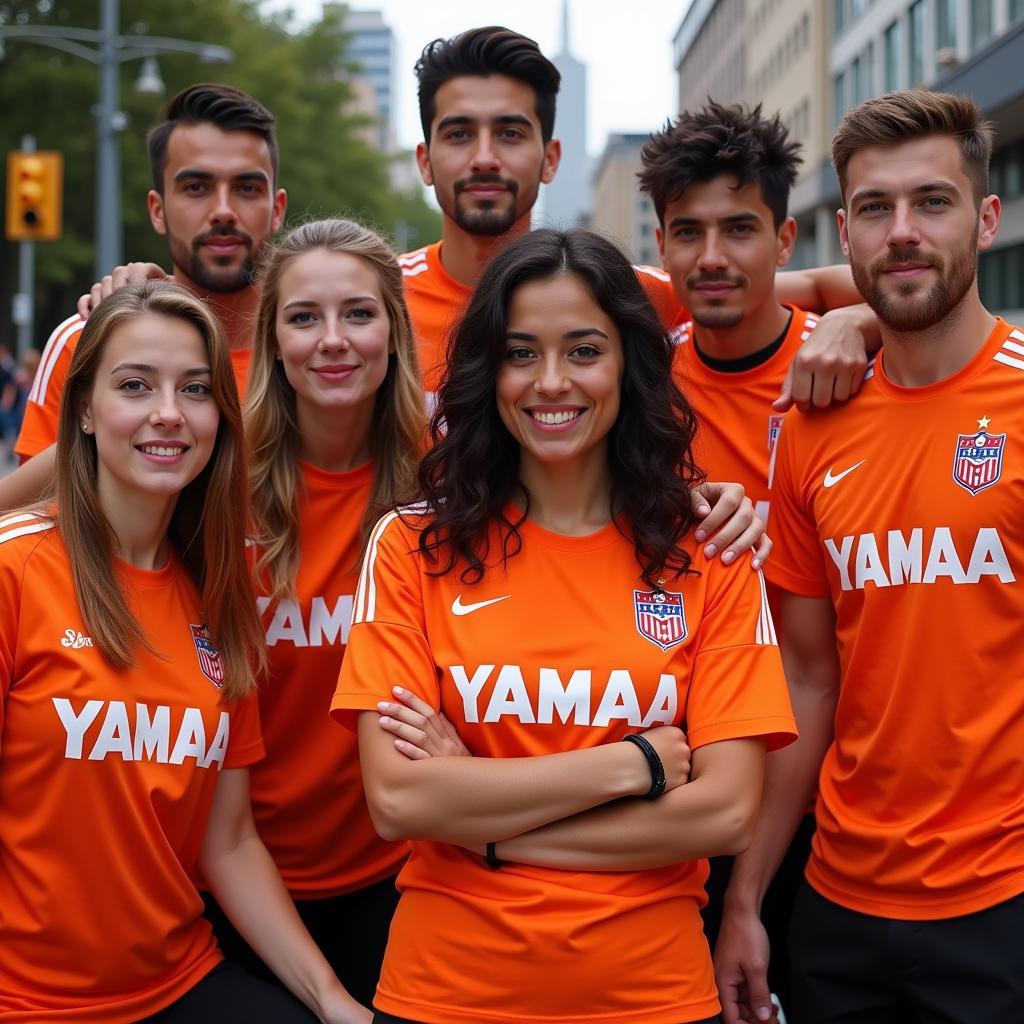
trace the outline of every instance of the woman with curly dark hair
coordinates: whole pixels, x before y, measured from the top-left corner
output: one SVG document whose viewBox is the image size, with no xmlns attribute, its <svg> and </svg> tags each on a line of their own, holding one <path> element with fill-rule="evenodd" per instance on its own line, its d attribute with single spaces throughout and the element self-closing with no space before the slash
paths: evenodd
<svg viewBox="0 0 1024 1024">
<path fill-rule="evenodd" d="M 424 504 L 385 516 L 372 531 L 357 592 L 349 647 L 332 710 L 358 729 L 367 800 L 382 836 L 413 841 L 375 1005 L 378 1021 L 475 1024 L 542 1020 L 551 1024 L 677 1024 L 715 1019 L 719 1007 L 699 914 L 708 854 L 739 852 L 748 841 L 759 802 L 765 751 L 792 741 L 795 731 L 760 573 L 709 558 L 696 539 L 689 491 L 703 478 L 689 453 L 697 423 L 670 376 L 671 347 L 625 257 L 608 241 L 590 232 L 540 230 L 514 242 L 490 263 L 451 342 L 450 364 L 433 423 L 436 446 L 420 466 Z"/>
</svg>

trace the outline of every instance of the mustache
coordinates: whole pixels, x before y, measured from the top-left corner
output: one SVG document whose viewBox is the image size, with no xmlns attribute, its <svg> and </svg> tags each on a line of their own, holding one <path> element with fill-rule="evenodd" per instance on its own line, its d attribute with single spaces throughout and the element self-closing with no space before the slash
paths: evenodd
<svg viewBox="0 0 1024 1024">
<path fill-rule="evenodd" d="M 193 248 L 197 248 L 211 239 L 219 237 L 226 237 L 239 240 L 248 247 L 252 247 L 253 243 L 252 237 L 239 229 L 225 225 L 214 227 L 194 237 L 192 242 Z"/>
<path fill-rule="evenodd" d="M 479 185 L 498 185 L 504 187 L 514 198 L 518 192 L 518 183 L 512 179 L 507 179 L 495 174 L 472 175 L 468 178 L 457 180 L 454 185 L 454 192 L 456 197 L 471 187 Z"/>
<path fill-rule="evenodd" d="M 940 257 L 934 254 L 929 254 L 917 249 L 910 248 L 901 250 L 893 250 L 874 262 L 872 269 L 876 272 L 884 272 L 888 269 L 908 263 L 919 263 L 941 271 L 944 267 L 944 262 Z"/>
<path fill-rule="evenodd" d="M 700 274 L 687 278 L 685 283 L 687 288 L 692 289 L 704 284 L 711 284 L 724 283 L 738 287 L 742 287 L 747 284 L 747 280 L 745 276 L 741 275 L 731 275 L 724 272 L 710 274 Z"/>
</svg>

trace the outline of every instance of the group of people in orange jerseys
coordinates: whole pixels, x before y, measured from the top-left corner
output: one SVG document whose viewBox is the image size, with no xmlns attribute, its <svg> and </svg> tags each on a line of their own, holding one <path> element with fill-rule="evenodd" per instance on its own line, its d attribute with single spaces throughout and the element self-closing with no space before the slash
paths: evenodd
<svg viewBox="0 0 1024 1024">
<path fill-rule="evenodd" d="M 557 173 L 561 144 L 552 136 L 559 74 L 529 38 L 491 26 L 428 44 L 417 65 L 423 137 L 416 159 L 444 214 L 441 241 L 403 256 L 352 220 L 312 220 L 273 240 L 286 218 L 272 115 L 253 98 L 221 84 L 190 86 L 149 134 L 152 226 L 167 238 L 174 273 L 131 263 L 98 282 L 46 344 L 16 450 L 26 463 L 0 486 L 0 777 L 0 1022 L 70 1024 L 327 1021 L 331 1024 L 740 1024 L 994 1024 L 1024 1017 L 1024 653 L 1016 639 L 1024 464 L 1014 448 L 1024 427 L 1024 333 L 982 308 L 977 255 L 996 238 L 1001 204 L 987 189 L 992 132 L 971 100 L 940 93 L 890 93 L 847 112 L 833 141 L 845 266 L 784 273 L 797 233 L 786 204 L 800 158 L 778 117 L 710 102 L 650 136 L 639 184 L 656 209 L 662 270 L 638 266 L 600 234 L 530 226 L 539 187 Z"/>
</svg>

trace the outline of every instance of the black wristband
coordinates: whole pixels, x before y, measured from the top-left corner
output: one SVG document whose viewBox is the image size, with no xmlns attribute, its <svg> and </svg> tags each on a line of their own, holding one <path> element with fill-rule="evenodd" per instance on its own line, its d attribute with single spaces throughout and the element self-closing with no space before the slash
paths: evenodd
<svg viewBox="0 0 1024 1024">
<path fill-rule="evenodd" d="M 647 800 L 653 800 L 661 796 L 665 792 L 666 780 L 663 763 L 653 745 L 642 734 L 628 734 L 622 739 L 636 745 L 643 753 L 647 761 L 651 773 L 652 783 L 650 788 L 643 798 Z"/>
<path fill-rule="evenodd" d="M 492 841 L 487 843 L 485 849 L 485 861 L 488 867 L 492 870 L 500 870 L 503 866 L 504 862 L 497 857 L 496 852 L 496 843 Z"/>
</svg>

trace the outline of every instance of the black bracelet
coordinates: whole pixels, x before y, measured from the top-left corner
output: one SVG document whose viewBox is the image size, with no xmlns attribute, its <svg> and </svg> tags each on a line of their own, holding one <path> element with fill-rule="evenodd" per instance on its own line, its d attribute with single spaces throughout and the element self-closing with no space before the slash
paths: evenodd
<svg viewBox="0 0 1024 1024">
<path fill-rule="evenodd" d="M 497 857 L 496 852 L 496 843 L 492 841 L 486 844 L 485 853 L 485 861 L 488 867 L 492 870 L 500 870 L 503 866 L 504 862 Z"/>
<path fill-rule="evenodd" d="M 628 734 L 622 739 L 636 745 L 643 753 L 647 761 L 651 773 L 652 783 L 650 788 L 643 798 L 647 800 L 653 800 L 661 796 L 665 792 L 666 780 L 663 763 L 653 745 L 642 734 Z"/>
</svg>

